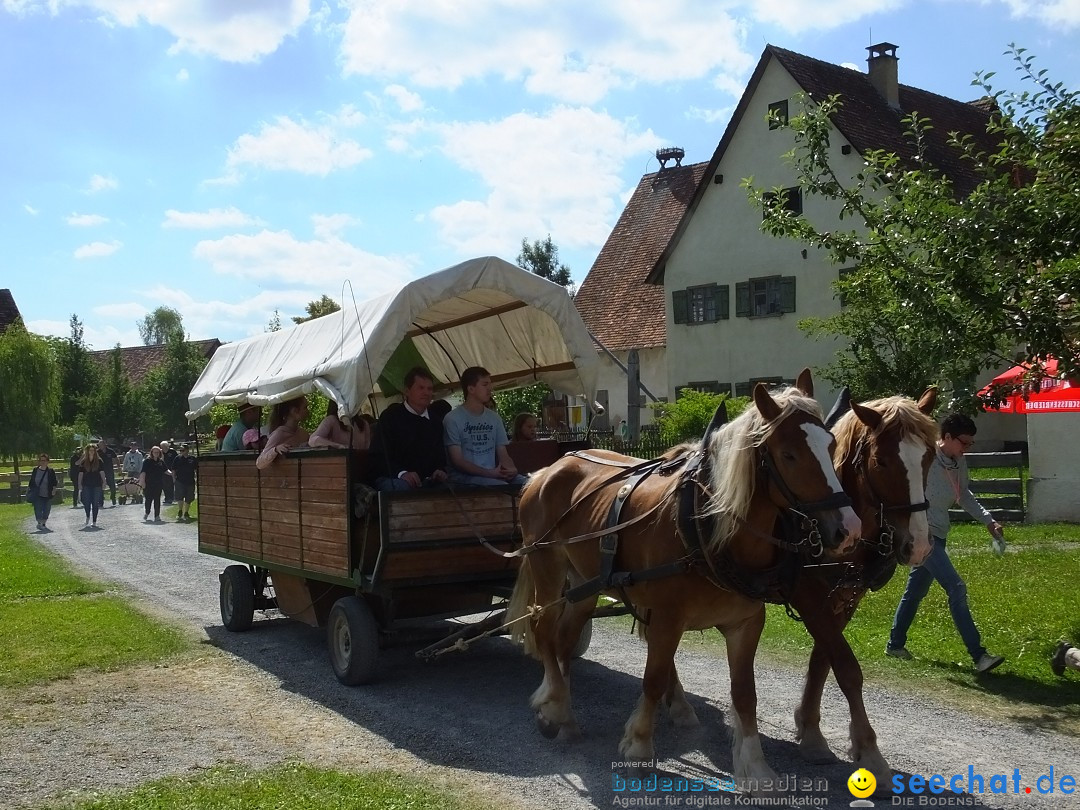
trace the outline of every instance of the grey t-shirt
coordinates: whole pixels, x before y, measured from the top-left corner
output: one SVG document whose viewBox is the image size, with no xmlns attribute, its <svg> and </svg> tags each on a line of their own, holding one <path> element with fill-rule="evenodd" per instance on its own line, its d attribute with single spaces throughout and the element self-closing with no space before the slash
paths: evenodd
<svg viewBox="0 0 1080 810">
<path fill-rule="evenodd" d="M 926 490 L 926 497 L 929 504 L 928 513 L 928 520 L 931 533 L 934 537 L 947 537 L 950 527 L 949 509 L 956 502 L 974 518 L 987 526 L 993 521 L 993 517 L 981 504 L 970 491 L 968 470 L 966 462 L 963 456 L 955 460 L 947 456 L 939 447 L 928 471 Z"/>
<path fill-rule="evenodd" d="M 460 446 L 464 459 L 478 466 L 493 470 L 498 465 L 496 448 L 507 445 L 509 441 L 502 421 L 497 413 L 487 408 L 480 414 L 473 414 L 466 410 L 464 406 L 457 406 L 443 420 L 445 446 Z"/>
</svg>

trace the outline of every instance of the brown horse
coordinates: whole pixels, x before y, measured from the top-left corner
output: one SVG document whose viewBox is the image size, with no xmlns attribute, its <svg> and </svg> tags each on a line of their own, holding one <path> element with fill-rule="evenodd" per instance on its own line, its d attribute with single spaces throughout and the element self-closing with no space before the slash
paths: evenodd
<svg viewBox="0 0 1080 810">
<path fill-rule="evenodd" d="M 850 406 L 852 410 L 839 418 L 833 430 L 837 442 L 833 457 L 836 471 L 862 522 L 863 538 L 843 565 L 807 567 L 786 597 L 802 618 L 814 641 L 801 703 L 795 713 L 796 733 L 803 757 L 812 762 L 830 762 L 836 759 L 820 731 L 820 706 L 823 689 L 830 667 L 850 706 L 850 756 L 856 765 L 870 770 L 885 791 L 893 775 L 879 748 L 863 702 L 861 669 L 843 633 L 866 589 L 882 587 L 898 565 L 920 565 L 931 549 L 924 490 L 927 473 L 935 451 L 938 429 L 930 416 L 936 403 L 937 389 L 928 389 L 918 401 L 898 396 Z"/>
<path fill-rule="evenodd" d="M 698 722 L 674 676 L 674 655 L 685 630 L 719 626 L 726 637 L 734 711 L 734 775 L 745 784 L 776 783 L 776 776 L 764 760 L 758 733 L 753 661 L 764 622 L 764 602 L 717 583 L 718 575 L 750 575 L 770 567 L 779 551 L 771 536 L 779 512 L 800 507 L 819 516 L 822 546 L 840 554 L 859 539 L 861 526 L 840 486 L 829 455 L 834 441 L 823 426 L 808 370 L 801 374 L 796 386 L 772 396 L 760 383 L 753 391 L 754 406 L 713 435 L 701 452 L 708 467 L 709 512 L 713 531 L 699 551 L 687 547 L 677 528 L 679 476 L 611 474 L 620 464 L 638 470 L 640 461 L 603 451 L 567 456 L 532 477 L 521 495 L 520 514 L 525 546 L 535 548 L 525 555 L 510 607 L 511 618 L 534 610 L 525 633 L 526 648 L 544 663 L 544 679 L 530 701 L 544 736 L 577 735 L 566 677 L 572 648 L 595 605 L 595 597 L 563 601 L 565 588 L 595 581 L 596 588 L 626 601 L 643 620 L 648 647 L 642 696 L 626 724 L 619 750 L 627 761 L 653 762 L 654 713 L 664 695 L 677 725 Z M 609 540 L 596 541 L 615 499 L 624 501 L 611 570 L 635 574 L 617 579 L 600 576 L 605 569 L 601 545 L 612 551 Z M 725 572 L 713 568 L 716 560 L 724 560 Z"/>
</svg>

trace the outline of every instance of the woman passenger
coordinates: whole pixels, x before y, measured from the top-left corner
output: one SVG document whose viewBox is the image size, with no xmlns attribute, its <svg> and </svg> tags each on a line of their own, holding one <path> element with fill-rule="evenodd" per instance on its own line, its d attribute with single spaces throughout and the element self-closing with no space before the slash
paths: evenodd
<svg viewBox="0 0 1080 810">
<path fill-rule="evenodd" d="M 517 414 L 514 421 L 511 441 L 532 441 L 536 439 L 537 424 L 537 420 L 536 416 L 530 413 L 525 412 Z"/>
<path fill-rule="evenodd" d="M 358 416 L 353 418 L 351 424 L 351 430 L 342 424 L 338 416 L 338 404 L 331 399 L 327 405 L 327 415 L 311 435 L 308 442 L 311 447 L 326 447 L 342 449 L 366 450 L 370 446 L 371 432 L 366 421 Z"/>
<path fill-rule="evenodd" d="M 308 441 L 309 433 L 299 425 L 310 414 L 305 396 L 301 396 L 275 405 L 271 413 L 270 423 L 271 433 L 263 450 L 256 461 L 257 469 L 265 469 L 280 457 L 287 454 L 289 449 L 303 445 Z"/>
</svg>

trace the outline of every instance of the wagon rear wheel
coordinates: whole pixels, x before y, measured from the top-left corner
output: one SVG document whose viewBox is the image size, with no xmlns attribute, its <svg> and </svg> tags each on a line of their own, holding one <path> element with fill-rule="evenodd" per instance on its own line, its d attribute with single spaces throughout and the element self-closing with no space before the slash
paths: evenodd
<svg viewBox="0 0 1080 810">
<path fill-rule="evenodd" d="M 590 646 L 593 632 L 593 619 L 590 617 L 583 627 L 580 635 L 576 643 L 571 652 L 571 658 L 576 659 L 581 657 L 586 653 Z"/>
<path fill-rule="evenodd" d="M 374 679 L 379 649 L 378 636 L 378 626 L 370 608 L 361 598 L 354 596 L 340 598 L 333 606 L 328 619 L 328 645 L 331 664 L 336 676 L 341 683 L 351 686 L 367 683 Z"/>
<path fill-rule="evenodd" d="M 245 565 L 229 565 L 219 577 L 220 585 L 219 595 L 220 609 L 223 624 L 229 631 L 238 632 L 250 629 L 253 620 L 254 610 L 254 582 L 250 571 Z"/>
</svg>

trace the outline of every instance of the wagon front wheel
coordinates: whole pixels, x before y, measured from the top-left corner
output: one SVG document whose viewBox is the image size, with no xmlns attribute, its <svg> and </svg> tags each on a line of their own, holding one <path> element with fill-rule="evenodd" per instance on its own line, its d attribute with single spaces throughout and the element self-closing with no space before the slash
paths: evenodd
<svg viewBox="0 0 1080 810">
<path fill-rule="evenodd" d="M 367 683 L 374 679 L 379 649 L 377 623 L 367 603 L 357 596 L 348 596 L 337 600 L 330 612 L 328 623 L 328 645 L 331 664 L 336 676 L 341 683 L 351 686 Z"/>
<path fill-rule="evenodd" d="M 221 617 L 223 624 L 229 631 L 236 632 L 245 631 L 251 627 L 254 613 L 254 582 L 250 571 L 245 565 L 229 565 L 219 577 L 220 585 L 219 596 Z"/>
<path fill-rule="evenodd" d="M 580 635 L 571 652 L 571 658 L 576 659 L 581 658 L 586 653 L 590 646 L 593 633 L 593 619 L 590 617 L 583 627 Z"/>
</svg>

